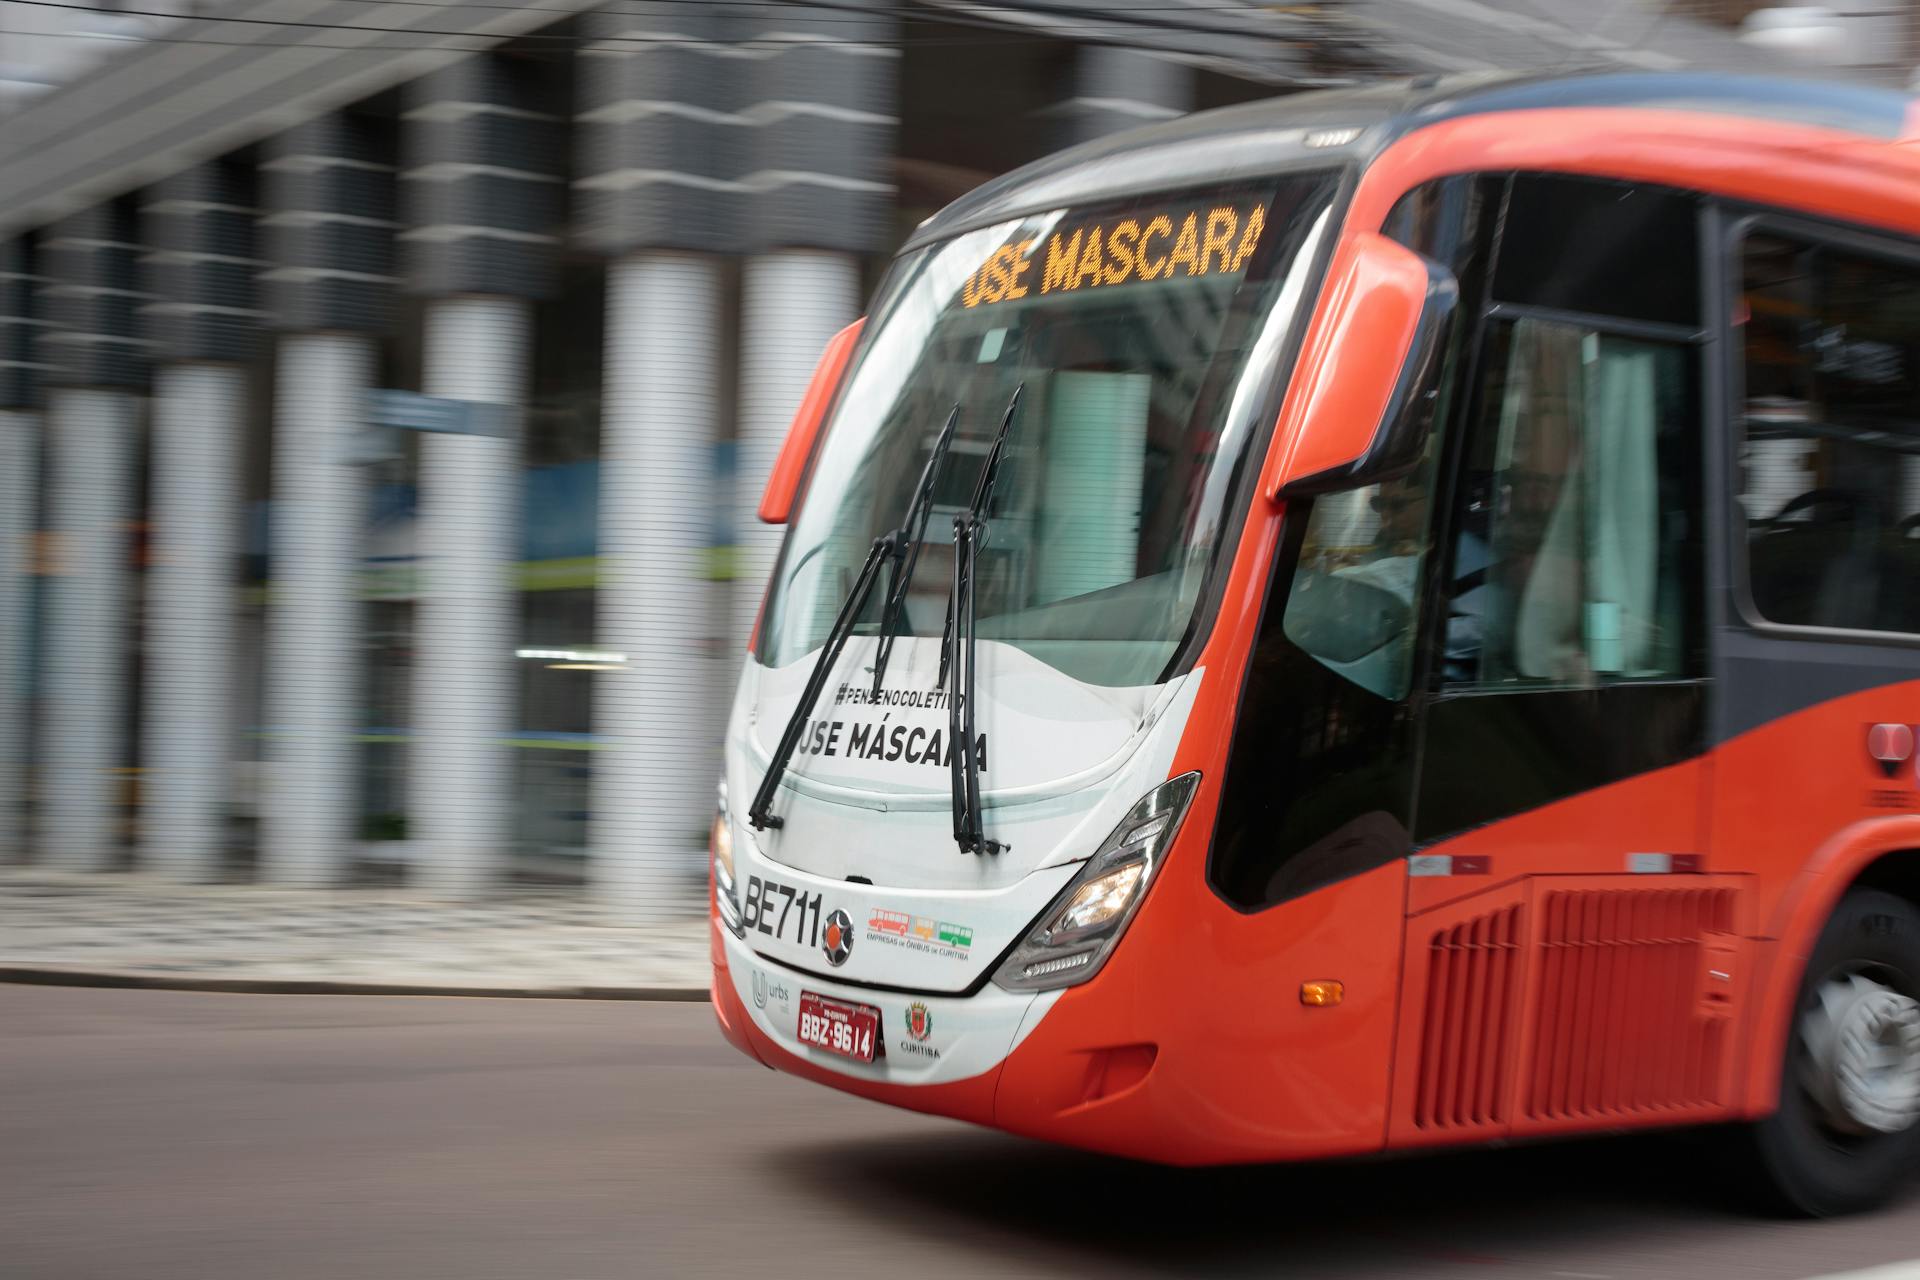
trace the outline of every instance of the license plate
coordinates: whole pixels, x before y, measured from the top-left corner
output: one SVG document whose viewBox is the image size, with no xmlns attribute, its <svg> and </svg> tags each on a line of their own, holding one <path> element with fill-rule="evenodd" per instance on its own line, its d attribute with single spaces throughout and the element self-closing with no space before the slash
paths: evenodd
<svg viewBox="0 0 1920 1280">
<path fill-rule="evenodd" d="M 835 1055 L 866 1063 L 874 1061 L 879 1040 L 880 1014 L 876 1008 L 837 1001 L 804 990 L 800 996 L 797 1028 L 799 1041 Z"/>
</svg>

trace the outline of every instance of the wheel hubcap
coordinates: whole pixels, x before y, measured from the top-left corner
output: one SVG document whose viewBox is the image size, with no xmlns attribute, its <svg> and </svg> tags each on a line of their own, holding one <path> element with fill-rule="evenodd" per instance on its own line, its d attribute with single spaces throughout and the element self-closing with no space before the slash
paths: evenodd
<svg viewBox="0 0 1920 1280">
<path fill-rule="evenodd" d="M 1852 973 L 1830 979 L 1820 987 L 1815 1004 L 1802 1015 L 1800 1034 L 1808 1052 L 1805 1085 L 1836 1130 L 1857 1135 L 1898 1133 L 1920 1123 L 1920 1002 L 1862 974 Z"/>
</svg>

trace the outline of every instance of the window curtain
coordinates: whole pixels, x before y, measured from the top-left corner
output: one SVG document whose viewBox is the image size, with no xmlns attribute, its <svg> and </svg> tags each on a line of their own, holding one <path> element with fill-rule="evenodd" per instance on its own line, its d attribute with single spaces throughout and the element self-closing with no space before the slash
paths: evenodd
<svg viewBox="0 0 1920 1280">
<path fill-rule="evenodd" d="M 1517 517 L 1508 526 L 1516 541 L 1529 540 L 1528 501 L 1552 492 L 1552 505 L 1521 591 L 1515 627 L 1515 668 L 1522 677 L 1553 680 L 1657 674 L 1660 669 L 1660 525 L 1657 444 L 1657 349 L 1558 325 L 1522 319 L 1515 328 L 1501 429 L 1500 466 Z"/>
<path fill-rule="evenodd" d="M 1658 414 L 1656 352 L 1642 344 L 1590 338 L 1586 342 L 1594 351 L 1587 375 L 1588 452 L 1587 631 L 1589 657 L 1597 671 L 1632 676 L 1656 673 L 1655 650 L 1659 636 L 1658 599 L 1660 581 L 1657 441 Z"/>
</svg>

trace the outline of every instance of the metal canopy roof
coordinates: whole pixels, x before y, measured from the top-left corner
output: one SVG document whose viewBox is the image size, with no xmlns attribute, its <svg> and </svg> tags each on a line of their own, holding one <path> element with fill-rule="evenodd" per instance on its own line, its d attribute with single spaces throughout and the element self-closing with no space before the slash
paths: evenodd
<svg viewBox="0 0 1920 1280">
<path fill-rule="evenodd" d="M 535 30 L 595 5 L 592 0 L 540 0 L 532 9 L 490 4 L 372 4 L 351 0 L 241 0 L 225 7 L 249 22 L 193 22 L 190 36 L 152 40 L 39 99 L 0 126 L 0 234 L 13 233 L 140 187 L 172 172 L 267 137 L 303 120 L 411 80 L 471 52 Z"/>
</svg>

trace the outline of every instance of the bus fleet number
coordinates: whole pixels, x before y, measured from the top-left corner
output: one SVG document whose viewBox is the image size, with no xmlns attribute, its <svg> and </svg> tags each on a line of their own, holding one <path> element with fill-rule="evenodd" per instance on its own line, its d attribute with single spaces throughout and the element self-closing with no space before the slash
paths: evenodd
<svg viewBox="0 0 1920 1280">
<path fill-rule="evenodd" d="M 750 875 L 742 911 L 744 927 L 778 938 L 789 937 L 789 921 L 792 941 L 809 946 L 819 946 L 823 899 L 820 893 L 806 894 L 789 885 Z"/>
</svg>

